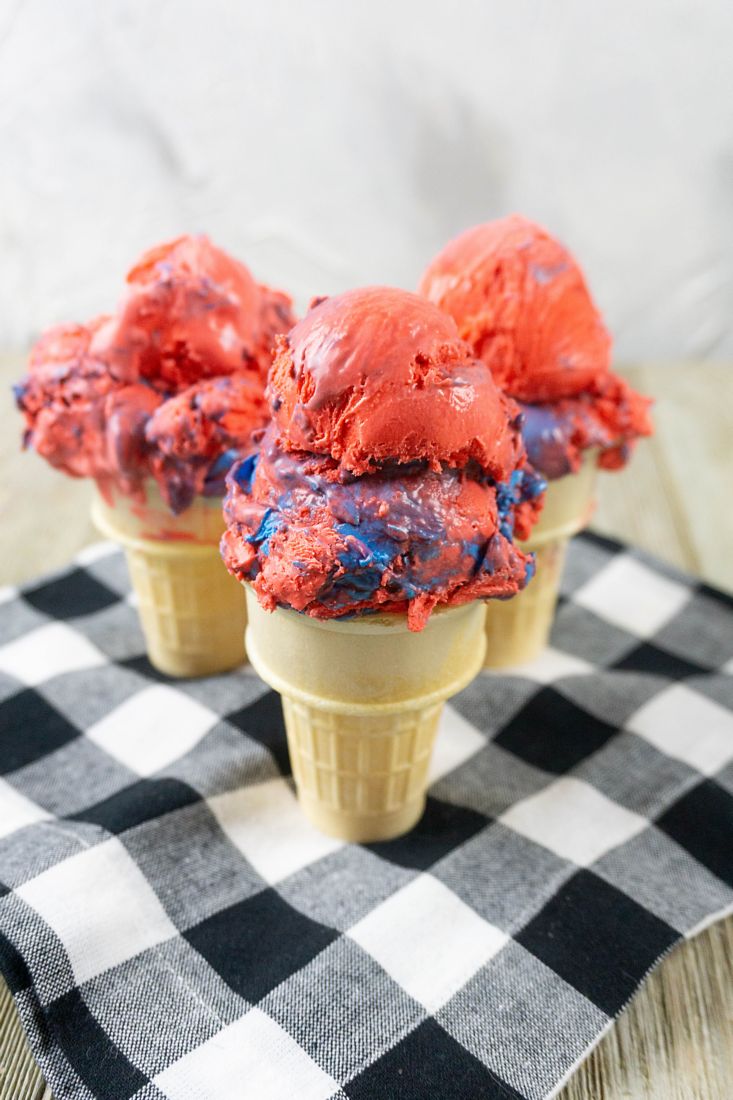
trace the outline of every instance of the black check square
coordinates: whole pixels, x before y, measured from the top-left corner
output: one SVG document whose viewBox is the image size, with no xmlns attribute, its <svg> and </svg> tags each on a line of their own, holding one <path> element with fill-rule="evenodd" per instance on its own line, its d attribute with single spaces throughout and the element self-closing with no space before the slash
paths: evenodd
<svg viewBox="0 0 733 1100">
<path fill-rule="evenodd" d="M 549 686 L 534 695 L 525 706 L 504 728 L 495 739 L 496 744 L 520 757 L 533 766 L 557 774 L 563 774 L 602 747 L 617 734 L 617 728 L 593 716 Z"/>
<path fill-rule="evenodd" d="M 10 773 L 48 755 L 80 735 L 79 729 L 60 712 L 48 703 L 44 697 L 33 689 L 21 691 L 0 703 L 0 774 Z"/>
<path fill-rule="evenodd" d="M 713 780 L 704 780 L 674 803 L 657 819 L 656 826 L 692 855 L 705 867 L 724 882 L 733 888 L 733 796 Z"/>
<path fill-rule="evenodd" d="M 522 1100 L 522 1096 L 492 1073 L 461 1044 L 457 1042 L 434 1020 L 428 1019 L 346 1086 L 345 1091 L 350 1100 L 374 1100 L 378 1097 L 405 1100 L 426 1100 L 433 1097 L 443 1100 L 467 1100 L 474 1097 L 479 1100 Z"/>
<path fill-rule="evenodd" d="M 680 936 L 674 929 L 589 870 L 581 870 L 562 886 L 559 890 L 514 938 L 519 943 L 605 1012 L 613 1016 L 622 1009 L 652 965 Z"/>
<path fill-rule="evenodd" d="M 146 822 L 162 817 L 199 800 L 199 794 L 186 784 L 176 779 L 163 777 L 158 779 L 142 779 L 125 787 L 99 802 L 93 804 L 71 816 L 76 820 L 85 821 L 99 825 L 112 834 L 122 833 Z"/>
<path fill-rule="evenodd" d="M 175 1100 L 202 1095 L 215 1079 L 231 1090 L 266 1081 L 276 1093 L 320 1100 L 425 1099 L 544 1100 L 556 1091 L 671 945 L 733 910 L 733 763 L 726 740 L 733 727 L 733 601 L 609 540 L 582 535 L 570 547 L 552 645 L 561 654 L 530 668 L 479 676 L 452 701 L 439 737 L 425 815 L 410 834 L 390 842 L 359 846 L 324 837 L 298 811 L 279 699 L 248 669 L 192 681 L 169 681 L 148 663 L 121 552 L 89 549 L 71 569 L 0 600 L 0 965 L 53 1095 L 96 1100 Z M 179 740 L 152 737 L 117 745 L 113 713 L 135 713 L 136 697 L 169 682 L 177 699 Z M 54 659 L 65 670 L 34 689 L 33 645 L 57 637 Z M 623 614 L 616 612 L 610 578 L 626 576 Z M 194 732 L 203 707 L 209 724 L 194 744 L 184 735 L 188 716 Z M 63 638 L 76 650 L 64 667 Z"/>
<path fill-rule="evenodd" d="M 606 552 L 609 559 L 618 554 L 626 551 L 626 548 L 622 542 L 612 537 L 603 535 L 593 530 L 587 530 L 582 534 L 582 544 Z M 577 542 L 581 542 L 580 538 Z"/>
<path fill-rule="evenodd" d="M 265 747 L 271 754 L 281 774 L 287 776 L 293 774 L 288 751 L 286 734 L 280 698 L 276 693 L 270 691 L 251 703 L 235 712 L 226 715 L 226 720 Z"/>
<path fill-rule="evenodd" d="M 145 653 L 136 652 L 131 656 L 127 656 L 117 661 L 121 668 L 127 669 L 136 673 L 140 676 L 157 683 L 172 684 L 176 684 L 177 682 L 175 677 L 170 676 L 154 667 Z"/>
<path fill-rule="evenodd" d="M 32 981 L 28 968 L 21 954 L 7 937 L 0 933 L 0 959 L 2 963 L 0 974 L 5 981 L 11 993 L 15 995 L 31 987 Z M 3 886 L 0 890 L 0 897 L 7 892 L 7 888 Z"/>
<path fill-rule="evenodd" d="M 296 970 L 304 966 L 338 937 L 334 930 L 312 920 L 286 903 L 274 889 L 266 889 L 245 900 L 221 911 L 186 932 L 185 937 L 231 988 L 242 997 L 255 1003 Z"/>
<path fill-rule="evenodd" d="M 129 1062 L 119 1049 L 112 1047 L 106 1032 L 88 1008 L 80 991 L 75 989 L 48 1006 L 45 1012 L 51 1037 L 65 1055 L 71 1065 L 98 1100 L 127 1100 L 148 1083 L 147 1078 Z"/>
<path fill-rule="evenodd" d="M 37 610 L 55 619 L 68 620 L 98 612 L 119 602 L 119 596 L 97 580 L 86 570 L 78 568 L 66 573 L 61 584 L 57 580 L 31 588 L 26 588 L 23 593 L 26 601 Z"/>
<path fill-rule="evenodd" d="M 650 643 L 643 643 L 625 655 L 614 667 L 620 671 L 630 671 L 643 673 L 652 676 L 658 676 L 673 680 L 681 680 L 706 672 L 705 668 L 697 662 L 681 657 Z"/>
<path fill-rule="evenodd" d="M 392 841 L 369 844 L 368 848 L 375 854 L 401 866 L 418 870 L 426 870 L 456 848 L 460 847 L 489 823 L 489 818 L 470 809 L 443 802 L 434 798 L 428 798 L 424 814 L 417 824 L 409 833 Z"/>
</svg>

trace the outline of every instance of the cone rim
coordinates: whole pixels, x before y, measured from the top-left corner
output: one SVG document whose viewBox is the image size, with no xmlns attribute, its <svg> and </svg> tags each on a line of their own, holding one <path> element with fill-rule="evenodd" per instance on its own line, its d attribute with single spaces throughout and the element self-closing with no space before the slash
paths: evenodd
<svg viewBox="0 0 733 1100">
<path fill-rule="evenodd" d="M 361 717 L 389 716 L 432 707 L 441 704 L 464 689 L 479 673 L 484 665 L 487 641 L 485 631 L 482 627 L 474 655 L 463 673 L 449 683 L 428 693 L 411 698 L 391 702 L 375 703 L 352 702 L 342 699 L 331 699 L 290 685 L 284 678 L 270 670 L 260 658 L 249 621 L 245 636 L 245 649 L 250 663 L 259 677 L 275 691 L 291 700 L 324 712 Z"/>
<path fill-rule="evenodd" d="M 132 535 L 119 529 L 101 509 L 96 498 L 91 505 L 91 516 L 93 524 L 104 537 L 116 542 L 125 548 L 153 556 L 182 557 L 194 557 L 219 556 L 218 543 L 203 543 L 185 540 L 155 539 Z"/>
</svg>

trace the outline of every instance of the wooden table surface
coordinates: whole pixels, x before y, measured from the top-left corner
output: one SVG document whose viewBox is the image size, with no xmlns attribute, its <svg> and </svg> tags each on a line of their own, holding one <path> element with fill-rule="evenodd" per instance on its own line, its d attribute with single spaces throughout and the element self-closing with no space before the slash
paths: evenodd
<svg viewBox="0 0 733 1100">
<path fill-rule="evenodd" d="M 605 534 L 618 536 L 733 592 L 733 509 L 729 501 L 733 484 L 733 365 L 659 363 L 630 367 L 623 371 L 636 386 L 656 398 L 657 437 L 641 445 L 627 470 L 600 478 L 599 507 L 592 527 Z M 733 1093 L 733 918 L 703 932 L 693 942 L 677 947 L 648 979 L 633 1002 L 561 1092 L 561 1100 L 731 1100 Z M 64 565 L 76 550 L 96 538 L 88 517 L 89 485 L 58 476 L 34 455 L 17 453 L 17 425 L 7 387 L 22 371 L 22 356 L 0 357 L 0 538 L 0 584 L 15 583 Z M 0 980 L 0 1100 L 51 1100 L 30 1056 L 10 996 Z"/>
</svg>

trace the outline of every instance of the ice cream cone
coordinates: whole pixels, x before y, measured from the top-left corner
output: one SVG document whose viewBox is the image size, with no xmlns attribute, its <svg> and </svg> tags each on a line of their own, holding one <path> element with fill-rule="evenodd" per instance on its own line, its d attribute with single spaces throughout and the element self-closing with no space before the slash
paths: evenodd
<svg viewBox="0 0 733 1100">
<path fill-rule="evenodd" d="M 180 516 L 172 516 L 153 481 L 146 486 L 146 502 L 142 504 L 115 492 L 111 502 L 98 493 L 92 507 L 93 522 L 103 535 L 123 545 L 151 663 L 162 672 L 174 677 L 193 677 L 218 673 L 234 667 L 245 661 L 243 634 L 246 621 L 246 609 L 240 586 L 225 570 L 217 548 L 224 525 L 220 500 L 198 497 Z"/>
<path fill-rule="evenodd" d="M 428 769 L 443 702 L 466 686 L 481 668 L 484 655 L 483 605 L 478 601 L 435 613 L 421 633 L 409 632 L 405 615 L 385 614 L 324 621 L 278 607 L 272 614 L 261 609 L 253 590 L 246 585 L 248 612 L 247 646 L 250 662 L 262 678 L 281 694 L 292 767 L 301 807 L 310 821 L 327 834 L 355 842 L 386 840 L 408 831 L 422 815 L 425 803 Z"/>
<path fill-rule="evenodd" d="M 579 471 L 549 482 L 543 512 L 528 541 L 517 543 L 523 551 L 533 551 L 536 556 L 536 575 L 522 592 L 509 600 L 491 600 L 486 603 L 486 667 L 495 668 L 527 663 L 535 659 L 547 644 L 554 616 L 567 546 L 570 538 L 586 526 L 592 513 L 597 469 L 597 451 L 587 453 Z"/>
</svg>

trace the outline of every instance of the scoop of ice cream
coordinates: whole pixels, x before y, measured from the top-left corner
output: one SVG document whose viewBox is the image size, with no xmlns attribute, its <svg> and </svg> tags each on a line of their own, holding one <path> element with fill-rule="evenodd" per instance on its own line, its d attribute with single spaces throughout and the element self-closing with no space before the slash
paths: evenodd
<svg viewBox="0 0 733 1100">
<path fill-rule="evenodd" d="M 14 388 L 17 404 L 24 413 L 26 421 L 25 443 L 32 446 L 52 465 L 73 476 L 104 476 L 109 472 L 105 428 L 105 400 L 117 388 L 104 362 L 91 353 L 90 344 L 95 333 L 106 321 L 105 317 L 85 325 L 58 325 L 44 334 L 31 351 L 28 376 Z"/>
<path fill-rule="evenodd" d="M 610 374 L 606 383 L 593 392 L 544 404 L 527 404 L 518 402 L 522 415 L 522 434 L 530 463 L 548 479 L 556 479 L 579 469 L 585 452 L 598 448 L 598 465 L 609 470 L 622 468 L 630 458 L 637 436 L 651 434 L 652 427 L 647 408 L 647 400 L 634 392 L 625 381 Z"/>
<path fill-rule="evenodd" d="M 269 397 L 283 448 L 330 456 L 347 472 L 358 475 L 392 465 L 424 460 L 432 470 L 462 467 L 472 460 L 498 481 L 506 479 L 522 453 L 515 406 L 500 394 L 489 373 L 460 339 L 453 320 L 423 298 L 401 290 L 371 286 L 320 301 L 287 335 L 279 338 L 270 378 Z"/>
<path fill-rule="evenodd" d="M 224 493 L 224 476 L 237 453 L 251 450 L 253 437 L 268 421 L 268 408 L 259 379 L 249 374 L 238 374 L 209 379 L 192 386 L 161 404 L 146 423 L 145 438 L 151 449 L 151 465 L 154 473 L 171 487 L 169 494 L 173 499 L 174 511 L 181 512 L 197 493 Z"/>
<path fill-rule="evenodd" d="M 236 465 L 229 474 L 225 513 L 229 525 L 222 540 L 222 555 L 229 570 L 241 580 L 251 581 L 264 608 L 288 607 L 320 619 L 370 611 L 407 612 L 410 629 L 421 630 L 435 606 L 455 605 L 479 598 L 514 595 L 533 574 L 532 558 L 521 553 L 511 542 L 512 514 L 518 494 L 516 480 L 498 490 L 474 463 L 469 471 L 452 468 L 438 471 L 408 465 L 343 481 L 333 480 L 331 458 L 287 451 L 278 446 L 276 426 L 268 427 L 259 451 Z"/>
<path fill-rule="evenodd" d="M 582 271 L 568 250 L 539 226 L 517 215 L 471 228 L 450 242 L 427 268 L 420 283 L 420 292 L 455 319 L 460 334 L 488 366 L 500 388 L 525 406 L 541 406 L 551 424 L 548 431 L 534 431 L 525 435 L 530 461 L 549 477 L 578 468 L 582 452 L 592 446 L 601 449 L 600 465 L 613 467 L 622 464 L 636 436 L 650 434 L 649 402 L 610 370 L 611 340 L 588 289 Z"/>
<path fill-rule="evenodd" d="M 129 288 L 116 313 L 82 325 L 61 325 L 42 336 L 31 352 L 28 376 L 15 388 L 16 400 L 26 419 L 25 441 L 55 466 L 74 476 L 95 478 L 103 491 L 110 483 L 126 494 L 141 495 L 145 479 L 153 477 L 174 512 L 182 511 L 199 492 L 223 494 L 223 478 L 238 449 L 250 447 L 253 432 L 265 423 L 268 411 L 264 396 L 264 377 L 270 362 L 273 337 L 293 323 L 288 296 L 258 285 L 245 267 L 202 237 L 182 238 L 149 251 L 128 275 Z"/>
<path fill-rule="evenodd" d="M 295 321 L 288 296 L 256 283 L 246 266 L 213 245 L 206 236 L 184 236 L 149 250 L 127 275 L 128 289 L 115 315 L 95 335 L 92 351 L 104 358 L 114 376 L 133 382 L 141 377 L 165 392 L 180 390 L 203 378 L 249 370 L 265 377 L 270 365 L 270 352 L 275 335 L 290 328 Z"/>
<path fill-rule="evenodd" d="M 406 612 L 411 629 L 421 630 L 433 608 L 491 596 L 513 596 L 530 578 L 534 563 L 512 544 L 513 527 L 527 522 L 544 485 L 526 467 L 515 404 L 500 395 L 487 369 L 458 338 L 454 322 L 426 301 L 403 291 L 371 287 L 322 301 L 279 344 L 268 391 L 275 418 L 262 439 L 260 451 L 237 465 L 229 475 L 225 511 L 228 527 L 221 544 L 225 563 L 237 578 L 251 582 L 264 608 L 284 606 L 321 619 L 377 611 Z"/>
<path fill-rule="evenodd" d="M 543 402 L 580 394 L 609 369 L 611 341 L 581 271 L 571 254 L 541 227 L 520 216 L 516 215 L 469 229 L 449 243 L 424 271 L 419 291 L 454 318 L 461 334 L 490 367 L 498 385 L 506 392 L 525 402 Z"/>
</svg>

